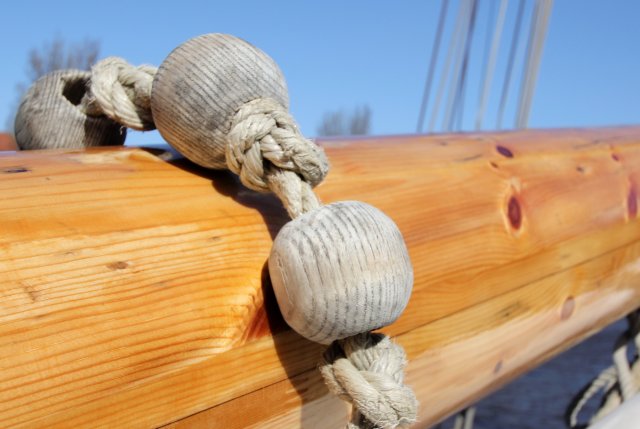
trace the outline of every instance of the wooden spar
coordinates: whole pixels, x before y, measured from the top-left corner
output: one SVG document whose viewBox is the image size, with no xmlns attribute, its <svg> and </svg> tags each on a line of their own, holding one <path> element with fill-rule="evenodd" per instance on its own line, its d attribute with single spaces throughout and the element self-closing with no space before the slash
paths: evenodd
<svg viewBox="0 0 640 429">
<path fill-rule="evenodd" d="M 315 368 L 322 346 L 306 341 L 285 327 L 275 303 L 265 267 L 274 235 L 288 219 L 276 198 L 244 189 L 231 173 L 205 171 L 185 161 L 166 162 L 142 149 L 110 148 L 81 151 L 7 152 L 0 154 L 0 415 L 0 427 L 110 426 L 115 427 L 342 427 L 349 408 L 338 399 L 329 396 Z M 628 128 L 375 138 L 324 141 L 333 170 L 318 190 L 323 201 L 360 200 L 380 208 L 395 220 L 405 237 L 415 269 L 415 289 L 404 316 L 385 330 L 405 347 L 410 361 L 407 376 L 421 403 L 418 427 L 426 427 L 472 402 L 640 306 L 640 223 L 638 219 L 638 187 L 640 183 L 640 126 Z"/>
</svg>

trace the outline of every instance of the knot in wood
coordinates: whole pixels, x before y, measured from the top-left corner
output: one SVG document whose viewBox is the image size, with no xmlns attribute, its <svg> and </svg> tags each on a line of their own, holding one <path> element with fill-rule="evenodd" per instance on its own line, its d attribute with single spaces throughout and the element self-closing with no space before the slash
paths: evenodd
<svg viewBox="0 0 640 429">
<path fill-rule="evenodd" d="M 149 65 L 133 66 L 121 58 L 115 57 L 108 57 L 93 66 L 91 72 L 91 80 L 89 90 L 83 102 L 87 115 L 94 116 L 104 115 L 127 127 L 138 130 L 150 130 L 155 129 L 151 107 L 151 97 L 153 80 L 158 68 Z"/>
<path fill-rule="evenodd" d="M 319 367 L 326 384 L 332 393 L 353 404 L 355 408 L 351 422 L 352 427 L 365 428 L 389 428 L 406 427 L 416 421 L 418 403 L 413 391 L 404 384 L 404 369 L 406 365 L 406 356 L 403 349 L 383 334 L 362 333 L 355 336 L 333 342 L 324 354 Z"/>
<path fill-rule="evenodd" d="M 328 173 L 329 167 L 327 159 L 322 149 L 301 134 L 294 120 L 281 104 L 271 98 L 259 98 L 242 105 L 233 117 L 227 140 L 226 153 L 226 160 L 228 168 L 239 176 L 244 185 L 256 191 L 267 192 L 271 190 L 268 177 L 276 169 L 294 172 L 312 187 L 318 185 Z"/>
</svg>

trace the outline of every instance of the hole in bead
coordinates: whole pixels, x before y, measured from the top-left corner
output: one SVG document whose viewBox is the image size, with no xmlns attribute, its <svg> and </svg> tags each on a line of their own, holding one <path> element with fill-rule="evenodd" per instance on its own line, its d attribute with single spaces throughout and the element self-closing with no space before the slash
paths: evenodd
<svg viewBox="0 0 640 429">
<path fill-rule="evenodd" d="M 80 77 L 81 78 L 65 79 L 62 94 L 68 101 L 74 105 L 79 105 L 82 99 L 86 92 L 86 88 L 88 83 L 88 79 Z"/>
</svg>

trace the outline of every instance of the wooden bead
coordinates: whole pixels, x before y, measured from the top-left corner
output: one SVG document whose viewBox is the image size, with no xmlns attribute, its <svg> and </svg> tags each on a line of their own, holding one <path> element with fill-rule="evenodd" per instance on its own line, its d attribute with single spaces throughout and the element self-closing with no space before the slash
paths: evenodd
<svg viewBox="0 0 640 429">
<path fill-rule="evenodd" d="M 402 235 L 393 221 L 378 209 L 362 202 L 348 201 L 327 205 L 298 217 L 285 225 L 276 237 L 269 260 L 269 270 L 276 297 L 283 316 L 290 326 L 304 337 L 323 344 L 388 325 L 397 319 L 404 309 L 409 299 L 413 283 L 413 271 Z"/>
<path fill-rule="evenodd" d="M 188 158 L 204 167 L 215 168 L 226 168 L 225 155 L 226 137 L 232 116 L 244 103 L 260 98 L 272 98 L 288 110 L 288 94 L 284 77 L 275 62 L 263 52 L 250 44 L 233 36 L 221 34 L 206 34 L 189 40 L 174 50 L 160 66 L 153 83 L 151 105 L 154 121 L 163 138 Z"/>
<path fill-rule="evenodd" d="M 126 129 L 105 116 L 90 117 L 85 114 L 79 107 L 82 98 L 85 94 L 90 77 L 90 72 L 77 70 L 61 70 L 45 75 L 33 84 L 21 102 L 14 124 L 16 142 L 21 149 L 37 149 L 66 148 L 77 149 L 96 146 L 123 145 L 126 135 Z"/>
</svg>

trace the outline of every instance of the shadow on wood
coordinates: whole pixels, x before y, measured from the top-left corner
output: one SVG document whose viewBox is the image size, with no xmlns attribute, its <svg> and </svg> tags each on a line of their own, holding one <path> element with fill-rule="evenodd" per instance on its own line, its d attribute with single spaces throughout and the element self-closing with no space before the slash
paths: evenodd
<svg viewBox="0 0 640 429">
<path fill-rule="evenodd" d="M 323 347 L 304 340 L 285 327 L 276 307 L 264 268 L 274 235 L 287 219 L 277 199 L 244 189 L 230 173 L 205 171 L 183 161 L 168 162 L 142 149 L 108 148 L 83 151 L 15 152 L 0 156 L 0 346 L 0 426 L 105 427 L 340 427 L 347 419 L 348 407 L 328 394 L 315 367 Z M 333 169 L 318 191 L 323 201 L 360 200 L 382 209 L 398 224 L 407 242 L 415 272 L 414 293 L 402 318 L 384 330 L 404 346 L 410 359 L 407 376 L 421 403 L 418 428 L 431 425 L 567 348 L 640 305 L 640 227 L 637 204 L 640 175 L 640 127 L 606 129 L 535 131 L 482 134 L 389 137 L 323 141 Z"/>
</svg>

